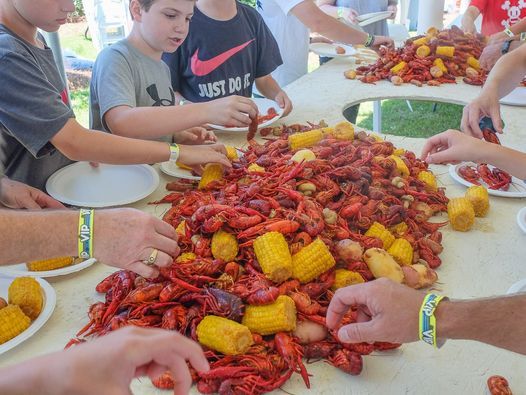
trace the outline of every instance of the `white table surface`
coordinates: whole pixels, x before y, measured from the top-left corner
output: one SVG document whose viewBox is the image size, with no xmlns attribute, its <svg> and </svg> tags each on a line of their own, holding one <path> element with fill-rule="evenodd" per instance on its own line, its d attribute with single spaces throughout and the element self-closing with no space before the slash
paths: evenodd
<svg viewBox="0 0 526 395">
<path fill-rule="evenodd" d="M 495 373 L 507 377 L 515 394 L 526 394 L 526 358 L 515 353 L 468 341 L 449 341 L 442 349 L 436 350 L 424 344 L 404 345 L 397 351 L 364 357 L 364 368 L 362 374 L 356 377 L 349 376 L 323 362 L 307 365 L 311 375 L 311 390 L 307 392 L 300 377 L 295 374 L 283 388 L 289 393 L 298 394 L 487 394 L 486 379 Z M 477 218 L 474 228 L 468 233 L 456 232 L 447 227 L 442 228 L 444 251 L 441 255 L 444 264 L 438 269 L 439 278 L 438 287 L 451 298 L 472 298 L 504 294 L 510 285 L 526 276 L 526 235 L 521 232 L 516 222 L 516 214 L 526 203 L 525 199 L 511 199 L 491 197 L 491 210 L 486 218 Z M 386 82 L 370 85 L 344 79 L 343 72 L 352 65 L 350 60 L 334 60 L 292 84 L 287 89 L 296 109 L 283 121 L 287 123 L 326 120 L 330 125 L 343 120 L 341 113 L 343 108 L 353 103 L 381 98 L 424 99 L 464 104 L 476 96 L 481 89 L 463 84 L 421 88 L 408 84 L 398 87 Z M 49 280 L 57 292 L 57 308 L 48 323 L 33 337 L 14 349 L 0 356 L 0 367 L 16 363 L 38 355 L 62 349 L 67 342 L 87 321 L 88 306 L 100 298 L 95 291 L 95 285 L 114 269 L 98 263 L 76 274 Z M 526 108 L 503 106 L 502 110 L 507 132 L 501 137 L 502 143 L 526 152 L 526 130 L 522 127 L 526 118 Z M 132 206 L 161 217 L 169 205 L 152 206 L 146 204 L 165 195 L 165 182 L 173 179 L 161 173 L 161 184 L 154 194 Z M 452 181 L 445 166 L 431 166 L 448 196 L 462 196 L 466 188 Z M 396 145 L 419 153 L 425 140 L 385 135 Z M 147 378 L 133 383 L 132 388 L 135 394 L 154 394 L 167 393 L 154 388 Z M 221 141 L 243 145 L 244 134 L 220 134 Z M 198 393 L 194 386 L 191 393 Z"/>
</svg>

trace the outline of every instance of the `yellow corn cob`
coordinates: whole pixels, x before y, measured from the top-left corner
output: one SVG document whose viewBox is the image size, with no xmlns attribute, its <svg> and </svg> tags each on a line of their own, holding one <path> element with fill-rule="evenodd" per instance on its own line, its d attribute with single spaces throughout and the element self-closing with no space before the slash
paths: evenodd
<svg viewBox="0 0 526 395">
<path fill-rule="evenodd" d="M 335 280 L 331 288 L 334 291 L 340 288 L 343 288 L 348 286 L 365 282 L 362 276 L 357 272 L 351 271 L 344 269 L 336 269 L 335 272 Z"/>
<path fill-rule="evenodd" d="M 443 73 L 447 73 L 448 71 L 448 70 L 444 63 L 443 64 L 443 60 L 439 58 L 438 58 L 434 60 L 433 65 L 439 67 Z"/>
<path fill-rule="evenodd" d="M 176 162 L 176 166 L 182 169 L 188 170 L 192 170 L 192 168 L 191 167 L 184 164 L 180 162 Z"/>
<path fill-rule="evenodd" d="M 238 245 L 237 238 L 233 235 L 221 229 L 214 233 L 211 243 L 211 249 L 213 257 L 217 259 L 221 259 L 226 262 L 229 262 L 234 260 L 238 253 Z"/>
<path fill-rule="evenodd" d="M 323 139 L 324 135 L 322 129 L 316 129 L 310 131 L 292 134 L 288 138 L 289 145 L 291 150 L 296 150 L 298 149 L 311 147 L 315 145 Z"/>
<path fill-rule="evenodd" d="M 175 263 L 181 264 L 182 263 L 189 263 L 194 261 L 197 257 L 195 253 L 190 252 L 186 252 L 181 254 L 176 258 Z"/>
<path fill-rule="evenodd" d="M 399 237 L 403 235 L 407 232 L 408 228 L 408 225 L 404 222 L 400 222 L 400 223 L 393 226 L 389 228 L 389 231 L 394 235 Z"/>
<path fill-rule="evenodd" d="M 265 172 L 265 168 L 255 163 L 251 163 L 247 168 L 248 171 L 251 172 L 263 173 Z"/>
<path fill-rule="evenodd" d="M 464 196 L 469 200 L 473 207 L 475 214 L 475 216 L 480 217 L 485 217 L 489 209 L 489 198 L 487 189 L 482 186 L 473 186 L 468 188 Z"/>
<path fill-rule="evenodd" d="M 454 55 L 455 51 L 455 47 L 453 46 L 437 46 L 436 51 L 436 55 L 444 56 L 452 58 Z"/>
<path fill-rule="evenodd" d="M 296 326 L 296 308 L 295 303 L 289 296 L 281 295 L 272 304 L 258 306 L 250 305 L 246 306 L 245 313 L 242 320 L 242 324 L 246 326 L 253 332 L 263 335 L 268 335 L 280 332 L 288 332 L 294 330 Z"/>
<path fill-rule="evenodd" d="M 59 257 L 55 258 L 28 262 L 26 264 L 28 271 L 45 271 L 58 269 L 64 267 L 71 265 L 74 261 L 74 257 Z"/>
<path fill-rule="evenodd" d="M 426 37 L 422 37 L 413 41 L 413 44 L 418 47 L 424 45 L 426 45 L 428 42 L 428 38 Z"/>
<path fill-rule="evenodd" d="M 405 149 L 401 148 L 397 148 L 393 151 L 393 155 L 397 156 L 401 156 L 405 154 Z"/>
<path fill-rule="evenodd" d="M 439 30 L 435 27 L 431 27 L 426 31 L 426 35 L 429 39 L 430 36 L 431 38 L 437 36 L 439 32 Z"/>
<path fill-rule="evenodd" d="M 178 236 L 180 236 L 184 237 L 186 234 L 186 221 L 184 220 L 182 220 L 178 225 L 176 228 L 176 232 Z"/>
<path fill-rule="evenodd" d="M 18 305 L 27 316 L 33 320 L 37 318 L 42 309 L 43 301 L 42 291 L 38 281 L 30 277 L 19 277 L 14 280 L 9 287 L 8 292 L 8 300 L 10 304 Z"/>
<path fill-rule="evenodd" d="M 469 200 L 460 196 L 459 198 L 454 198 L 449 200 L 447 207 L 449 220 L 453 229 L 460 231 L 468 231 L 472 226 L 474 222 L 475 214 L 473 207 Z"/>
<path fill-rule="evenodd" d="M 397 74 L 402 71 L 402 70 L 406 68 L 407 64 L 405 61 L 401 61 L 396 65 L 394 66 L 390 69 L 391 73 L 396 74 Z"/>
<path fill-rule="evenodd" d="M 288 279 L 292 274 L 292 260 L 287 242 L 282 234 L 278 232 L 269 232 L 255 239 L 253 246 L 258 262 L 262 269 L 264 274 L 271 280 L 277 283 L 280 283 Z"/>
<path fill-rule="evenodd" d="M 394 155 L 390 155 L 389 158 L 393 159 L 395 161 L 396 165 L 397 168 L 401 176 L 406 176 L 410 175 L 409 169 L 408 168 L 404 161 L 398 156 Z"/>
<path fill-rule="evenodd" d="M 222 179 L 223 175 L 223 168 L 220 164 L 212 163 L 208 163 L 204 168 L 202 176 L 197 189 L 205 189 L 207 185 L 211 182 Z"/>
<path fill-rule="evenodd" d="M 316 159 L 316 156 L 313 151 L 312 151 L 308 149 L 303 149 L 296 151 L 294 155 L 290 159 L 294 162 L 299 163 L 303 161 L 305 162 L 312 161 Z"/>
<path fill-rule="evenodd" d="M 348 140 L 352 141 L 354 138 L 354 127 L 352 123 L 348 122 L 341 122 L 337 124 L 336 124 L 334 128 L 334 130 L 332 134 L 336 139 L 341 140 Z"/>
<path fill-rule="evenodd" d="M 306 283 L 311 281 L 334 266 L 336 261 L 325 244 L 322 240 L 318 238 L 308 245 L 300 249 L 297 253 L 292 256 L 293 278 L 297 279 L 302 283 Z"/>
<path fill-rule="evenodd" d="M 244 354 L 253 343 L 252 335 L 248 327 L 237 322 L 218 316 L 208 315 L 198 325 L 196 329 L 197 336 L 199 343 L 211 349 L 226 355 L 233 355 Z"/>
<path fill-rule="evenodd" d="M 436 178 L 433 173 L 432 173 L 428 171 L 421 171 L 418 175 L 418 179 L 426 184 L 426 189 L 428 189 L 431 191 L 436 191 L 437 189 L 437 183 Z"/>
<path fill-rule="evenodd" d="M 0 310 L 0 345 L 12 339 L 20 334 L 24 331 L 30 326 L 31 322 L 30 318 L 21 310 L 19 306 L 15 305 L 9 305 Z"/>
<path fill-rule="evenodd" d="M 236 147 L 230 146 L 225 146 L 227 153 L 227 158 L 232 161 L 236 160 L 239 158 Z"/>
<path fill-rule="evenodd" d="M 430 55 L 431 51 L 430 47 L 426 45 L 423 45 L 419 47 L 418 48 L 416 51 L 416 56 L 422 58 L 424 58 Z"/>
<path fill-rule="evenodd" d="M 402 238 L 397 238 L 392 244 L 387 251 L 396 261 L 401 266 L 407 265 L 411 265 L 413 260 L 413 249 L 410 243 L 406 239 Z"/>
<path fill-rule="evenodd" d="M 378 239 L 382 240 L 383 244 L 383 248 L 386 250 L 392 245 L 395 240 L 395 238 L 385 226 L 375 221 L 367 231 L 366 230 L 365 236 L 378 238 Z"/>
<path fill-rule="evenodd" d="M 334 127 L 324 127 L 320 129 L 325 137 L 329 135 L 332 135 L 335 129 Z"/>
<path fill-rule="evenodd" d="M 477 70 L 480 70 L 480 65 L 479 60 L 472 56 L 470 56 L 469 58 L 468 56 L 467 63 L 468 65 Z"/>
<path fill-rule="evenodd" d="M 375 138 L 373 139 L 378 142 L 382 142 L 385 140 L 382 137 L 374 133 L 370 133 L 369 136 L 373 138 Z"/>
</svg>

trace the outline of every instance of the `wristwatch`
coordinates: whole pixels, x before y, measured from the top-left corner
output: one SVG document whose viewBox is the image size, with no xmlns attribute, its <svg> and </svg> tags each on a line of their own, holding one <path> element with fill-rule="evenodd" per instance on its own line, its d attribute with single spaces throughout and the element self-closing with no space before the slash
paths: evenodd
<svg viewBox="0 0 526 395">
<path fill-rule="evenodd" d="M 504 55 L 508 53 L 510 49 L 511 44 L 513 40 L 508 40 L 503 42 L 501 49 L 501 54 Z"/>
</svg>

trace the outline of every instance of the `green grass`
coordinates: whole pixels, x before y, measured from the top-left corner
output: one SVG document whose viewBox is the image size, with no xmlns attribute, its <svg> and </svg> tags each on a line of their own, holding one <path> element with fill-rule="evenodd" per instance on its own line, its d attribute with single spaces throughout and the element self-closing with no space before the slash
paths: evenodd
<svg viewBox="0 0 526 395">
<path fill-rule="evenodd" d="M 76 120 L 85 127 L 89 127 L 89 88 L 84 89 L 80 89 L 70 92 L 70 95 L 72 107 L 76 116 Z"/>
<path fill-rule="evenodd" d="M 433 108 L 434 102 L 426 101 L 410 101 L 414 111 L 411 112 L 405 100 L 382 100 L 382 131 L 387 134 L 403 136 L 427 138 L 433 135 L 449 129 L 459 129 L 463 106 L 447 103 L 438 103 L 436 111 L 433 113 Z M 357 120 L 357 125 L 366 129 L 371 130 L 373 125 L 373 102 L 367 102 L 361 104 Z"/>
<path fill-rule="evenodd" d="M 64 50 L 66 48 L 71 50 L 81 57 L 94 60 L 97 56 L 97 52 L 91 40 L 88 40 L 83 36 L 88 23 L 83 22 L 81 23 L 69 23 L 65 25 L 60 29 L 59 34 L 61 42 L 61 46 Z"/>
</svg>

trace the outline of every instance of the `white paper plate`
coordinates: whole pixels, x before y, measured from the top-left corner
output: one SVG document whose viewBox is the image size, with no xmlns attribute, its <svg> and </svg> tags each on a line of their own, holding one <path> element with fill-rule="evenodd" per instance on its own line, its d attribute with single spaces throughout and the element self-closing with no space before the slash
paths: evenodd
<svg viewBox="0 0 526 395">
<path fill-rule="evenodd" d="M 357 17 L 358 23 L 361 27 L 371 24 L 388 18 L 392 15 L 392 11 L 381 11 L 383 12 L 379 12 L 364 14 Z"/>
<path fill-rule="evenodd" d="M 511 183 L 508 191 L 497 190 L 493 190 L 488 188 L 488 193 L 494 196 L 516 198 L 526 197 L 526 183 L 520 180 L 515 177 L 512 177 L 512 183 Z M 458 168 L 464 165 L 476 166 L 476 164 L 468 162 L 464 162 L 456 165 L 450 165 L 449 170 L 450 176 L 456 181 L 464 185 L 469 187 L 474 185 L 460 176 L 458 172 Z M 481 185 L 488 187 L 487 186 L 481 179 Z M 493 168 L 494 167 L 488 164 L 489 168 Z"/>
<path fill-rule="evenodd" d="M 320 56 L 331 57 L 333 58 L 338 57 L 347 57 L 355 55 L 357 52 L 352 46 L 343 44 L 329 43 L 313 43 L 309 45 L 309 49 L 313 52 Z M 345 54 L 340 54 L 336 53 L 336 47 L 341 47 L 345 49 Z"/>
<path fill-rule="evenodd" d="M 520 210 L 519 211 L 517 215 L 517 222 L 521 230 L 525 233 L 526 233 L 526 207 L 525 207 Z"/>
<path fill-rule="evenodd" d="M 40 278 L 35 279 L 39 282 L 42 288 L 43 296 L 43 308 L 40 314 L 35 321 L 32 322 L 29 328 L 19 335 L 4 344 L 0 345 L 0 354 L 1 354 L 15 347 L 35 334 L 46 322 L 50 317 L 54 310 L 56 303 L 56 295 L 54 290 L 48 282 Z M 9 286 L 14 279 L 13 277 L 0 277 L 0 296 L 7 300 Z"/>
<path fill-rule="evenodd" d="M 25 263 L 23 263 L 12 265 L 0 266 L 0 274 L 16 277 L 22 276 L 39 277 L 44 278 L 49 277 L 53 277 L 65 275 L 77 272 L 86 268 L 92 265 L 96 262 L 96 259 L 92 258 L 83 261 L 79 263 L 67 266 L 59 269 L 46 271 L 29 271 Z"/>
<path fill-rule="evenodd" d="M 508 289 L 507 294 L 521 293 L 526 292 L 526 279 L 523 279 L 515 283 Z"/>
<path fill-rule="evenodd" d="M 501 99 L 500 100 L 501 105 L 502 104 L 514 106 L 526 106 L 526 87 L 517 87 L 511 92 L 506 96 Z"/>
<path fill-rule="evenodd" d="M 199 180 L 202 178 L 199 176 L 193 175 L 191 171 L 186 169 L 183 169 L 178 166 L 172 161 L 169 161 L 161 163 L 160 168 L 162 172 L 168 175 L 179 178 L 193 180 Z"/>
<path fill-rule="evenodd" d="M 60 169 L 49 178 L 46 184 L 46 189 L 51 196 L 64 203 L 77 206 L 94 208 L 124 205 L 138 201 L 150 195 L 157 187 L 159 183 L 159 177 L 156 171 L 149 165 L 116 165 L 100 164 L 98 168 L 94 168 L 87 162 L 78 162 Z"/>
<path fill-rule="evenodd" d="M 276 110 L 277 114 L 274 118 L 268 120 L 258 125 L 258 129 L 261 128 L 266 127 L 277 121 L 282 115 L 284 110 L 274 101 L 264 98 L 251 98 L 257 106 L 260 115 L 266 115 L 269 108 L 273 107 Z M 221 131 L 238 132 L 247 132 L 249 127 L 227 127 L 219 125 L 212 124 L 208 124 L 209 127 L 215 130 Z"/>
</svg>

